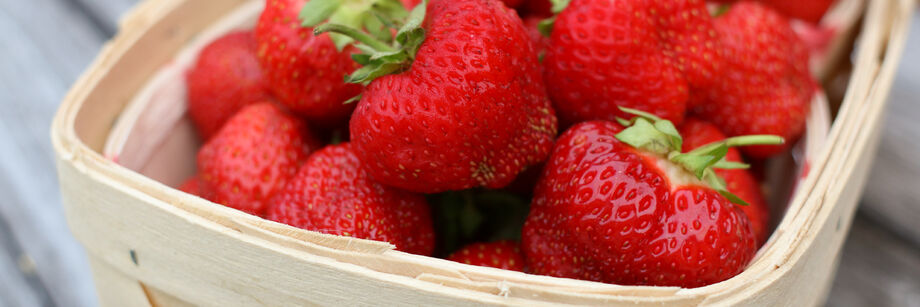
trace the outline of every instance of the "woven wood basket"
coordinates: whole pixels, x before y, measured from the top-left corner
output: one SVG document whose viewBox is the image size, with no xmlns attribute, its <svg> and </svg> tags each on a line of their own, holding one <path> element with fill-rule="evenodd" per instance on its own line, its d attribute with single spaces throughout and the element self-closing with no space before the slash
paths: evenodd
<svg viewBox="0 0 920 307">
<path fill-rule="evenodd" d="M 722 283 L 696 288 L 622 286 L 541 276 L 467 265 L 395 251 L 390 244 L 310 232 L 268 221 L 171 189 L 194 171 L 197 143 L 191 123 L 185 115 L 185 90 L 182 74 L 203 44 L 232 29 L 252 27 L 263 1 L 152 0 L 144 2 L 123 20 L 120 31 L 66 96 L 52 124 L 52 136 L 67 218 L 74 235 L 86 247 L 103 306 L 262 305 L 532 305 L 557 304 L 617 305 L 814 305 L 823 303 L 876 147 L 882 113 L 904 43 L 914 0 L 842 0 L 822 23 L 835 25 L 838 34 L 828 52 L 814 59 L 816 76 L 827 77 L 837 59 L 846 56 L 858 19 L 863 19 L 853 60 L 853 72 L 842 104 L 832 124 L 824 95 L 815 96 L 806 136 L 793 153 L 795 158 L 777 159 L 772 165 L 782 169 L 769 180 L 776 192 L 794 182 L 788 193 L 779 193 L 786 212 L 767 244 L 743 273 Z"/>
</svg>

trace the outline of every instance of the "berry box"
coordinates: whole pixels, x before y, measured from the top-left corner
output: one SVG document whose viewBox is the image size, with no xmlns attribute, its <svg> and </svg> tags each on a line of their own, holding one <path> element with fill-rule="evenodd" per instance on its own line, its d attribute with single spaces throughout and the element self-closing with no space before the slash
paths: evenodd
<svg viewBox="0 0 920 307">
<path fill-rule="evenodd" d="M 201 48 L 212 39 L 233 30 L 253 27 L 264 1 L 163 0 L 143 2 L 122 21 L 120 31 L 66 96 L 52 124 L 52 136 L 67 219 L 74 235 L 87 249 L 102 305 L 108 306 L 257 305 L 529 305 L 560 304 L 591 305 L 821 305 L 832 281 L 838 257 L 875 152 L 881 120 L 915 2 L 910 0 L 874 1 L 840 0 L 821 23 L 834 29 L 826 51 L 812 59 L 812 70 L 823 80 L 838 70 L 836 63 L 852 49 L 853 65 L 841 106 L 832 109 L 822 92 L 813 99 L 805 135 L 789 155 L 767 161 L 766 180 L 774 208 L 780 208 L 774 232 L 747 268 L 737 276 L 712 285 L 690 289 L 675 287 L 626 286 L 536 275 L 469 265 L 396 251 L 390 243 L 317 233 L 276 223 L 172 189 L 195 171 L 195 151 L 201 146 L 187 113 L 184 74 Z"/>
</svg>

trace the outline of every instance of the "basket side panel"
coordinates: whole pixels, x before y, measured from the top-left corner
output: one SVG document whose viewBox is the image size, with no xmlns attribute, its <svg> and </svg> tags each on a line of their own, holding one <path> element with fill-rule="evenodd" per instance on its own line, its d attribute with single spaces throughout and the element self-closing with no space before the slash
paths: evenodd
<svg viewBox="0 0 920 307">
<path fill-rule="evenodd" d="M 67 103 L 83 103 L 76 112 L 73 123 L 76 134 L 86 145 L 97 152 L 101 152 L 108 133 L 125 105 L 157 69 L 161 67 L 171 59 L 173 54 L 193 37 L 214 20 L 249 0 L 216 1 L 196 0 L 168 0 L 164 1 L 148 1 L 143 3 L 126 17 L 117 36 L 106 46 L 101 54 L 70 92 L 86 95 L 68 95 Z"/>
</svg>

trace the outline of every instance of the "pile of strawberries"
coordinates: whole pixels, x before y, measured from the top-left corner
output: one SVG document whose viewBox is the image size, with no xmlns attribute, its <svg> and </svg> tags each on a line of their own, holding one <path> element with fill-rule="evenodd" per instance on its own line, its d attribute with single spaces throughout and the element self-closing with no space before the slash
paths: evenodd
<svg viewBox="0 0 920 307">
<path fill-rule="evenodd" d="M 267 0 L 255 30 L 227 34 L 205 47 L 187 76 L 189 111 L 205 143 L 197 155 L 198 173 L 180 189 L 220 204 L 305 230 L 390 242 L 400 251 L 525 272 L 629 285 L 703 286 L 730 278 L 743 270 L 769 235 L 770 218 L 757 176 L 746 169 L 745 156 L 755 162 L 784 152 L 801 136 L 816 84 L 808 70 L 808 49 L 791 29 L 789 20 L 768 5 L 788 11 L 793 3 L 809 3 L 812 11 L 790 10 L 810 22 L 818 19 L 831 1 L 773 1 L 708 4 L 701 0 L 468 0 L 360 0 Z"/>
</svg>

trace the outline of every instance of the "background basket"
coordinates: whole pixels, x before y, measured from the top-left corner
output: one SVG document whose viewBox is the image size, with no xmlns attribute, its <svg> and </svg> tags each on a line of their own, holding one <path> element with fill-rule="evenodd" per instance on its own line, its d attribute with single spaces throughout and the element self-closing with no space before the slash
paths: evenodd
<svg viewBox="0 0 920 307">
<path fill-rule="evenodd" d="M 399 252 L 386 243 L 319 234 L 274 223 L 182 193 L 163 183 L 176 183 L 192 171 L 193 158 L 170 164 L 156 159 L 183 155 L 182 151 L 195 146 L 187 121 L 178 120 L 168 131 L 154 121 L 145 125 L 141 115 L 150 112 L 136 101 L 169 100 L 150 89 L 169 84 L 169 69 L 184 60 L 181 51 L 202 43 L 211 29 L 243 24 L 245 12 L 259 8 L 250 1 L 165 0 L 144 2 L 124 21 L 120 32 L 65 98 L 51 129 L 66 212 L 73 233 L 88 251 L 103 305 L 138 306 L 186 304 L 215 305 L 280 305 L 507 304 L 534 305 L 549 302 L 579 304 L 727 304 L 811 305 L 821 302 L 829 286 L 837 258 L 874 153 L 882 110 L 903 45 L 913 1 L 869 1 L 854 62 L 854 70 L 842 105 L 828 135 L 819 143 L 809 134 L 805 152 L 810 158 L 787 212 L 769 241 L 746 272 L 726 281 L 697 289 L 621 286 L 532 275 L 472 266 Z M 162 141 L 138 142 L 137 132 L 163 136 Z M 162 108 L 165 116 L 182 117 L 183 108 Z"/>
</svg>

